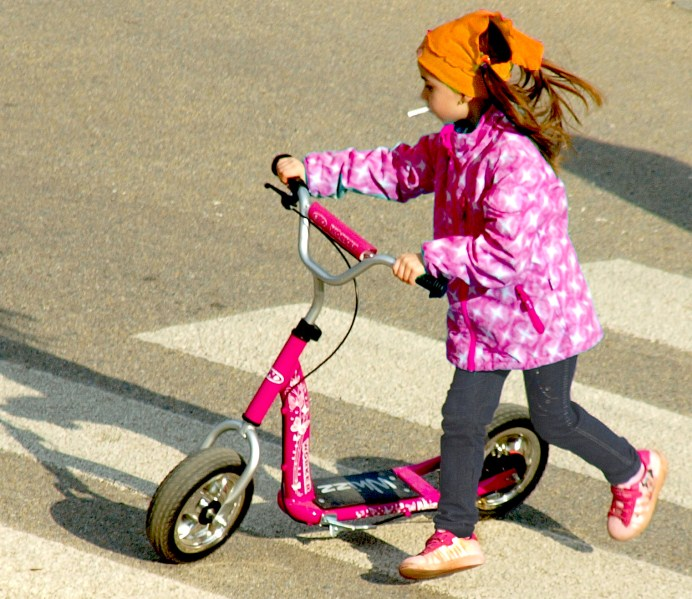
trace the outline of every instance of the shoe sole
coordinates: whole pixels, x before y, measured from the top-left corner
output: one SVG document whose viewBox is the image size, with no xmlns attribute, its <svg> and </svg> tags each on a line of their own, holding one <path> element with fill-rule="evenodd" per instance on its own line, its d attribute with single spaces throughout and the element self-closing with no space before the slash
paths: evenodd
<svg viewBox="0 0 692 599">
<path fill-rule="evenodd" d="M 641 535 L 648 527 L 654 514 L 657 505 L 658 497 L 667 476 L 668 470 L 668 462 L 664 455 L 656 450 L 651 450 L 656 452 L 660 462 L 661 468 L 659 476 L 651 498 L 651 507 L 646 518 L 643 523 L 643 525 L 630 536 L 618 537 L 614 536 L 608 531 L 610 535 L 614 540 L 622 542 L 634 539 Z"/>
<path fill-rule="evenodd" d="M 486 558 L 482 555 L 477 555 L 450 561 L 440 565 L 440 567 L 435 569 L 418 569 L 414 567 L 400 567 L 399 572 L 402 577 L 413 580 L 424 580 L 444 576 L 483 565 Z"/>
</svg>

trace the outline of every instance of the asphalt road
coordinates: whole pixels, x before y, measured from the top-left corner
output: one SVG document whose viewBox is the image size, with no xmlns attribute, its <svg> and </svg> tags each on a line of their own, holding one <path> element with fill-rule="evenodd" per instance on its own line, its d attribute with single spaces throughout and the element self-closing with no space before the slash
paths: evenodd
<svg viewBox="0 0 692 599">
<path fill-rule="evenodd" d="M 652 596 L 645 577 L 667 586 L 667 597 L 681 596 L 691 573 L 689 475 L 676 474 L 681 493 L 664 500 L 651 530 L 633 544 L 614 544 L 605 533 L 608 487 L 587 474 L 553 463 L 531 500 L 507 521 L 486 524 L 489 563 L 465 582 L 461 574 L 436 585 L 405 584 L 396 576 L 396 561 L 427 538 L 429 522 L 380 536 L 358 533 L 329 545 L 280 515 L 270 495 L 224 549 L 193 566 L 178 568 L 158 564 L 142 530 L 148 496 L 169 463 L 195 446 L 204 430 L 226 416 L 238 416 L 262 378 L 227 359 L 226 364 L 136 337 L 143 333 L 308 301 L 312 287 L 295 254 L 295 221 L 263 187 L 275 153 L 408 143 L 439 126 L 430 115 L 406 119 L 406 111 L 421 105 L 414 51 L 426 29 L 478 6 L 469 2 L 202 2 L 82 2 L 59 0 L 52 2 L 0 2 L 0 176 L 0 432 L 0 597 L 212 596 L 397 597 L 494 596 L 513 552 L 525 569 L 516 576 L 518 588 L 541 589 L 556 579 L 565 581 L 562 596 L 611 597 L 620 583 L 634 596 Z M 690 413 L 690 297 L 674 300 L 682 318 L 664 339 L 654 334 L 669 315 L 660 301 L 688 287 L 692 276 L 690 115 L 692 11 L 685 4 L 660 0 L 535 0 L 531 3 L 507 0 L 500 7 L 521 29 L 545 42 L 548 56 L 596 84 L 607 98 L 604 106 L 585 115 L 563 173 L 571 199 L 571 235 L 584 264 L 632 264 L 654 275 L 633 288 L 613 285 L 603 297 L 626 313 L 641 313 L 654 333 L 637 333 L 606 317 L 606 340 L 580 359 L 578 383 L 623 399 L 630 413 L 642 411 L 642 438 L 655 413 L 663 442 L 669 415 L 681 444 Z M 322 394 L 315 404 L 315 452 L 326 464 L 347 465 L 416 459 L 437 449 L 438 429 Z M 328 205 L 388 254 L 414 249 L 430 234 L 431 198 L 400 206 L 356 195 Z M 361 313 L 373 322 L 438 342 L 444 338 L 443 306 L 375 271 L 360 282 Z M 374 368 L 353 376 L 378 383 L 396 368 L 373 358 Z M 329 295 L 333 307 L 348 311 L 353 300 L 346 289 Z M 279 429 L 278 410 L 266 425 L 265 439 L 275 446 Z M 642 571 L 642 581 L 626 582 L 623 572 Z"/>
</svg>

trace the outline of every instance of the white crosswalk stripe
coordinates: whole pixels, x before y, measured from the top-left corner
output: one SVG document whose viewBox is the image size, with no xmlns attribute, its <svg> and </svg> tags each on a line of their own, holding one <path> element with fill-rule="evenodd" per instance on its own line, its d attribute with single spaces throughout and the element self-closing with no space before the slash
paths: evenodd
<svg viewBox="0 0 692 599">
<path fill-rule="evenodd" d="M 72 599 L 84 597 L 102 597 L 105 589 L 111 599 L 130 599 L 134 597 L 164 597 L 172 599 L 185 599 L 191 596 L 202 599 L 221 599 L 220 595 L 205 592 L 197 588 L 131 567 L 24 532 L 0 525 L 0 582 L 0 598 L 50 597 L 54 599 Z"/>
<path fill-rule="evenodd" d="M 620 259 L 616 260 L 588 263 L 583 268 L 595 299 L 598 313 L 605 326 L 612 330 L 667 345 L 683 351 L 692 351 L 692 279 Z"/>
</svg>

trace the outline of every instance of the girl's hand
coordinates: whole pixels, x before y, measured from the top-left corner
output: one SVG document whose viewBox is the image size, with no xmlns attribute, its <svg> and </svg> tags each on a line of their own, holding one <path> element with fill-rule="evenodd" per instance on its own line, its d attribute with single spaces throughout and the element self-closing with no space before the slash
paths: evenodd
<svg viewBox="0 0 692 599">
<path fill-rule="evenodd" d="M 298 178 L 304 181 L 306 176 L 304 164 L 301 161 L 293 157 L 284 157 L 279 160 L 276 165 L 276 169 L 277 175 L 282 183 L 287 184 L 288 179 Z"/>
<path fill-rule="evenodd" d="M 402 281 L 411 285 L 414 285 L 417 278 L 426 273 L 421 253 L 404 253 L 397 258 L 392 268 L 394 275 Z"/>
</svg>

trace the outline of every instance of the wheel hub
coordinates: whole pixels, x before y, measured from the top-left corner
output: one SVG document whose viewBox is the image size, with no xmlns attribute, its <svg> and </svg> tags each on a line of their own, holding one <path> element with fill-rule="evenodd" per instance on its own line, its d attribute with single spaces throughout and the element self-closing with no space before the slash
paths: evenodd
<svg viewBox="0 0 692 599">
<path fill-rule="evenodd" d="M 178 517 L 174 531 L 175 544 L 187 553 L 195 553 L 203 551 L 223 540 L 226 534 L 226 529 L 232 524 L 222 523 L 215 519 L 237 480 L 237 475 L 224 473 L 211 478 L 195 490 L 185 504 Z M 237 501 L 231 507 L 227 522 L 231 523 L 235 521 L 236 513 L 241 509 L 241 502 Z"/>
<path fill-rule="evenodd" d="M 202 508 L 198 519 L 200 524 L 207 525 L 213 521 L 221 507 L 221 502 L 214 500 L 206 507 Z"/>
<path fill-rule="evenodd" d="M 514 483 L 505 488 L 494 491 L 480 498 L 478 504 L 480 510 L 491 510 L 514 499 L 530 484 L 539 462 L 538 447 L 538 440 L 533 432 L 520 428 L 513 428 L 504 431 L 491 440 L 491 448 L 485 459 L 484 464 L 483 477 L 492 476 L 512 469 L 517 473 L 513 476 Z"/>
</svg>

